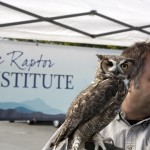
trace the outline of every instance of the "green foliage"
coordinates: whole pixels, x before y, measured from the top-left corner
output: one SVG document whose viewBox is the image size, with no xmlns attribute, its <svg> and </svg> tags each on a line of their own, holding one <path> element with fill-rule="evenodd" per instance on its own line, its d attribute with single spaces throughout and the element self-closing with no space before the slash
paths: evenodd
<svg viewBox="0 0 150 150">
<path fill-rule="evenodd" d="M 9 38 L 9 40 L 14 40 L 28 42 L 34 42 L 38 43 L 51 44 L 61 45 L 70 46 L 79 46 L 84 47 L 99 48 L 113 49 L 116 50 L 114 49 L 120 50 L 122 50 L 128 47 L 117 46 L 111 45 L 100 45 L 92 44 L 78 43 L 65 42 L 51 41 L 36 40 L 24 39 L 15 39 Z"/>
</svg>

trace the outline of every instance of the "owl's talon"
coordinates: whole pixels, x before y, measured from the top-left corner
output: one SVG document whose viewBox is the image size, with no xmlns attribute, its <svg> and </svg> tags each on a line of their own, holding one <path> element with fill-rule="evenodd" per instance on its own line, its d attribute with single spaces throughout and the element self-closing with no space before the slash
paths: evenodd
<svg viewBox="0 0 150 150">
<path fill-rule="evenodd" d="M 78 150 L 80 145 L 81 141 L 79 137 L 76 137 L 73 143 L 72 150 Z"/>
<path fill-rule="evenodd" d="M 104 144 L 104 140 L 106 140 L 99 134 L 101 133 L 98 133 L 93 136 L 93 141 L 95 145 L 95 149 L 93 150 L 98 150 L 99 149 L 99 145 L 102 149 L 103 150 L 107 150 Z"/>
<path fill-rule="evenodd" d="M 110 142 L 114 145 L 114 141 L 110 138 L 103 138 L 103 142 L 107 143 L 111 143 Z"/>
</svg>

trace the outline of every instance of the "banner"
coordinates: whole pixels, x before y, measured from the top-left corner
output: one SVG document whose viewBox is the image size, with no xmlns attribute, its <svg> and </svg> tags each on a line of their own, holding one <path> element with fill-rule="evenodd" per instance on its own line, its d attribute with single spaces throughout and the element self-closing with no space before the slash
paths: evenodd
<svg viewBox="0 0 150 150">
<path fill-rule="evenodd" d="M 97 59 L 96 54 L 119 54 L 122 52 L 118 50 L 113 50 L 90 48 L 70 46 L 55 45 L 47 44 L 40 44 L 29 42 L 5 41 L 1 40 L 0 43 L 0 120 L 45 120 L 45 121 L 64 118 L 67 110 L 74 98 L 94 80 L 96 66 L 98 58 Z"/>
</svg>

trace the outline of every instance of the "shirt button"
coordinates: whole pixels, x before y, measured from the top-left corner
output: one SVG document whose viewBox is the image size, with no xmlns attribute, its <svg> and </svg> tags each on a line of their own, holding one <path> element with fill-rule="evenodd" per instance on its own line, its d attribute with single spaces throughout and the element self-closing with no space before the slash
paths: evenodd
<svg viewBox="0 0 150 150">
<path fill-rule="evenodd" d="M 133 132 L 134 130 L 133 129 L 129 130 Z"/>
<path fill-rule="evenodd" d="M 128 148 L 127 146 L 128 150 L 132 150 L 132 146 L 128 146 Z"/>
</svg>

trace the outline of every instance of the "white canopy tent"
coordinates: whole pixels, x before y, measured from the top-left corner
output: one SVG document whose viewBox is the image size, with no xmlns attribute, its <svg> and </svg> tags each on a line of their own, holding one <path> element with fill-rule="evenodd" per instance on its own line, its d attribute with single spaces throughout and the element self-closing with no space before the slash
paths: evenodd
<svg viewBox="0 0 150 150">
<path fill-rule="evenodd" d="M 150 41 L 150 1 L 146 0 L 81 0 L 77 0 L 73 1 L 69 0 L 2 0 L 0 3 L 0 37 L 25 39 L 40 40 L 54 41 L 71 42 L 81 43 L 98 44 L 110 45 L 127 46 L 139 41 Z"/>
</svg>

